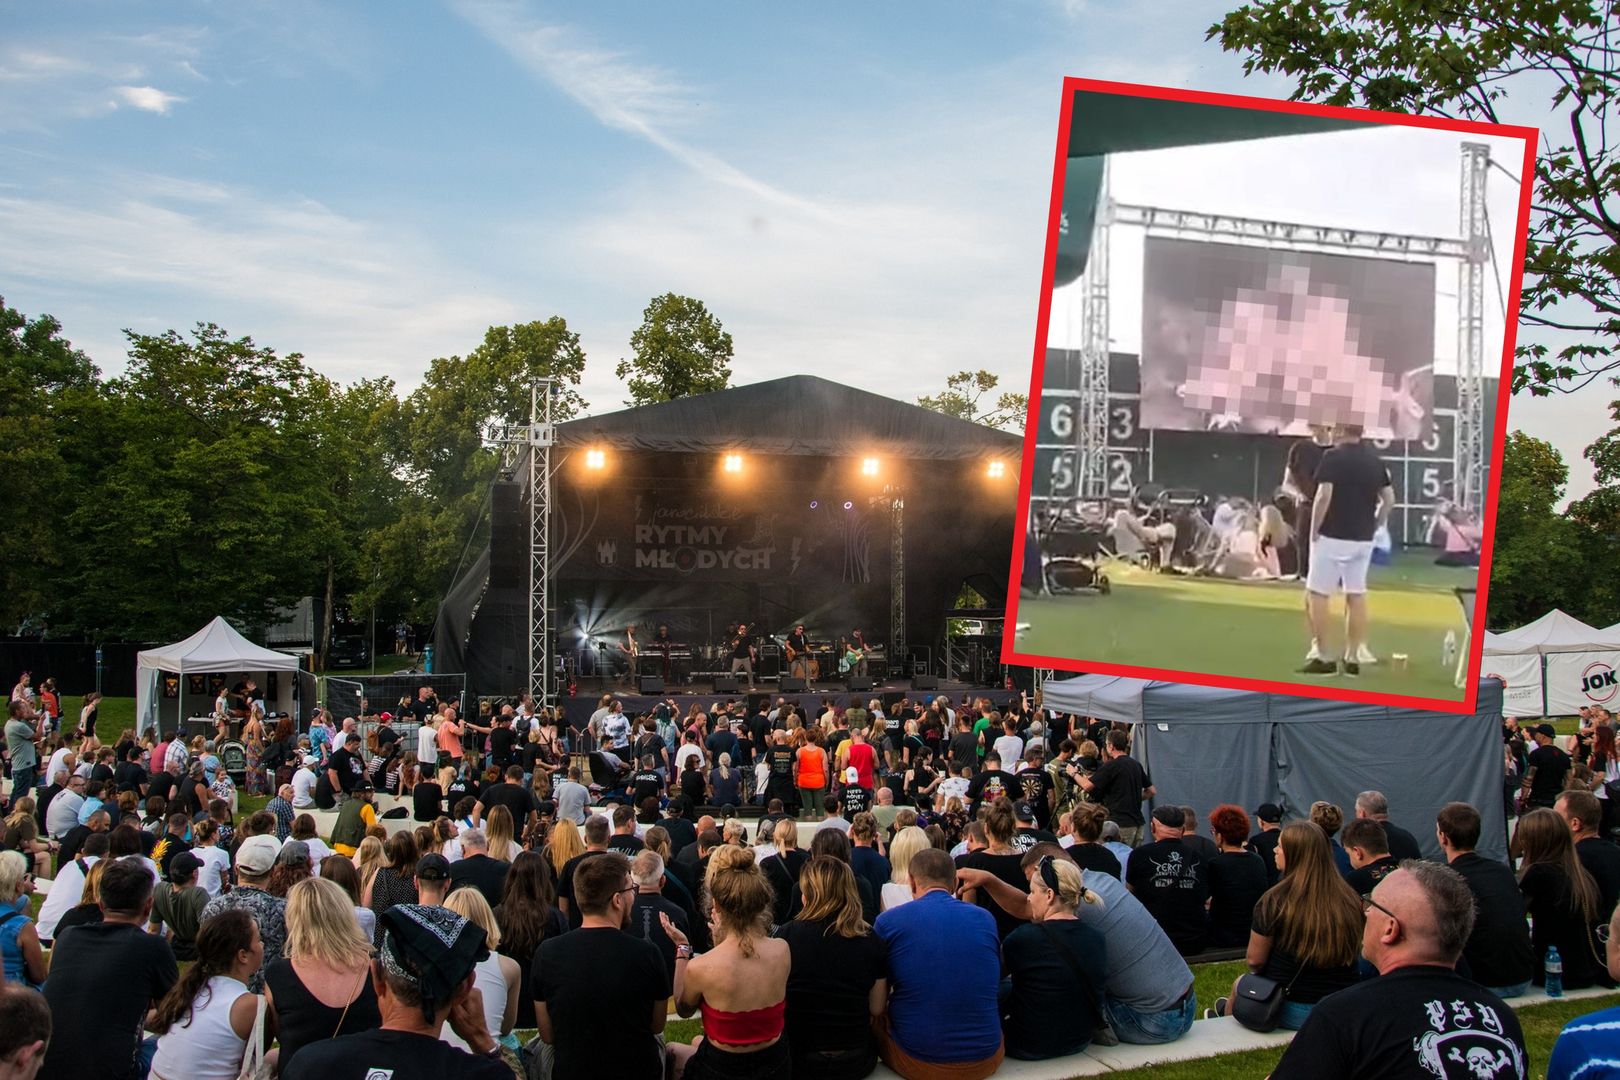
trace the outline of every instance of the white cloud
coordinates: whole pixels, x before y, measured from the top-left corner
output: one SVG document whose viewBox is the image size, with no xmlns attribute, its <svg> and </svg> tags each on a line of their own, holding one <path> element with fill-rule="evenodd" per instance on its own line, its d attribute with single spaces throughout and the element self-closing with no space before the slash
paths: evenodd
<svg viewBox="0 0 1620 1080">
<path fill-rule="evenodd" d="M 184 102 L 184 98 L 150 86 L 118 86 L 113 88 L 114 96 L 124 104 L 137 109 L 162 115 L 167 114 L 173 104 Z"/>
</svg>

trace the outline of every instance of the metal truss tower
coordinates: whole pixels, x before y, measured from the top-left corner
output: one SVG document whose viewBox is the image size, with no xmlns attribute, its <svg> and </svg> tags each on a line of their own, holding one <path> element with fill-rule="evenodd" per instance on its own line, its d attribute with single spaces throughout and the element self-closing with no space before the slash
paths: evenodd
<svg viewBox="0 0 1620 1080">
<path fill-rule="evenodd" d="M 1114 206 L 1108 197 L 1105 171 L 1086 267 L 1082 279 L 1082 337 L 1076 423 L 1076 496 L 1085 501 L 1105 500 L 1108 493 L 1108 467 L 1106 447 L 1108 439 L 1110 356 L 1109 316 L 1109 233 Z"/>
<path fill-rule="evenodd" d="M 523 425 L 503 425 L 495 430 L 493 439 L 520 453 L 527 450 L 529 507 L 528 647 L 528 688 L 538 704 L 550 704 L 553 700 L 552 677 L 549 659 L 549 598 L 550 564 L 549 524 L 551 508 L 551 451 L 555 441 L 552 406 L 557 380 L 548 377 L 537 379 L 531 384 L 531 398 L 528 423 Z"/>
<path fill-rule="evenodd" d="M 1485 431 L 1484 372 L 1484 285 L 1490 257 L 1486 201 L 1487 178 L 1490 161 L 1488 145 L 1466 142 L 1461 146 L 1460 225 L 1466 252 L 1459 265 L 1457 361 L 1457 411 L 1454 474 L 1457 500 L 1468 510 L 1483 514 L 1487 479 L 1486 445 L 1491 433 Z"/>
<path fill-rule="evenodd" d="M 889 664 L 907 664 L 908 658 L 906 621 L 904 506 L 903 494 L 897 487 L 888 490 L 891 532 L 890 583 L 890 605 Z"/>
</svg>

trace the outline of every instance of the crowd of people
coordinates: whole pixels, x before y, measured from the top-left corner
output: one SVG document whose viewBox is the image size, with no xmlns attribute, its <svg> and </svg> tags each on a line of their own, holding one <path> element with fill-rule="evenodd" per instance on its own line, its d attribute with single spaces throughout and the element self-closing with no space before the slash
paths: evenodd
<svg viewBox="0 0 1620 1080">
<path fill-rule="evenodd" d="M 427 691 L 409 703 L 416 731 L 382 713 L 361 732 L 351 721 L 278 737 L 296 765 L 258 755 L 270 803 L 241 816 L 220 788 L 211 746 L 125 733 L 104 755 L 92 732 L 52 730 L 27 693 L 13 696 L 6 725 L 10 782 L 0 863 L 0 1069 L 68 1076 L 235 1077 L 246 1062 L 269 1076 L 377 1076 L 867 1077 L 882 1060 L 903 1077 L 988 1077 L 1007 1059 L 1052 1059 L 1098 1044 L 1174 1042 L 1200 1017 L 1232 1015 L 1251 1026 L 1257 986 L 1276 999 L 1265 1024 L 1298 1031 L 1275 1076 L 1528 1076 L 1522 1033 L 1506 1001 L 1544 983 L 1555 951 L 1564 987 L 1612 986 L 1620 967 L 1610 923 L 1620 899 L 1620 852 L 1604 826 L 1614 721 L 1598 714 L 1567 750 L 1538 729 L 1522 770 L 1511 862 L 1481 856 L 1481 813 L 1452 803 L 1433 821 L 1432 859 L 1375 790 L 1352 805 L 1183 807 L 1164 804 L 1120 725 L 1041 712 L 1030 703 L 822 701 L 816 710 L 769 698 L 679 713 L 671 701 L 634 717 L 610 694 L 576 731 L 527 699 L 492 703 L 469 723 Z M 1226 950 L 1247 964 L 1232 992 L 1200 1006 L 1188 960 Z M 1554 1060 L 1602 1054 L 1610 1016 L 1575 1022 Z M 671 1011 L 701 1017 L 702 1037 L 688 1045 L 663 1038 Z M 32 915 L 33 880 L 50 876 L 49 896 Z M 1520 733 L 1505 728 L 1505 764 Z"/>
</svg>

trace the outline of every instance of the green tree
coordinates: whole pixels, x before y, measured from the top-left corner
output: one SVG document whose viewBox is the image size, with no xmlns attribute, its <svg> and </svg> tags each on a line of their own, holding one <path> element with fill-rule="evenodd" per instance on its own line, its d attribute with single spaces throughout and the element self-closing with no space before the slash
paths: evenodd
<svg viewBox="0 0 1620 1080">
<path fill-rule="evenodd" d="M 52 613 L 55 578 L 61 566 L 62 514 L 70 496 L 68 464 L 64 456 L 80 434 L 72 421 L 74 413 L 96 392 L 96 370 L 87 356 L 61 336 L 61 325 L 48 314 L 30 320 L 0 299 L 0 506 L 7 507 L 7 523 L 0 531 L 0 627 L 43 629 Z"/>
<path fill-rule="evenodd" d="M 1294 81 L 1294 99 L 1499 122 L 1498 108 L 1514 93 L 1522 109 L 1535 117 L 1551 106 L 1536 164 L 1520 321 L 1537 334 L 1517 344 L 1513 388 L 1537 395 L 1578 389 L 1620 364 L 1620 292 L 1615 288 L 1620 252 L 1620 157 L 1608 141 L 1606 124 L 1620 90 L 1620 39 L 1613 40 L 1612 0 L 1478 0 L 1465 4 L 1442 4 L 1427 0 L 1264 0 L 1235 9 L 1207 32 L 1227 50 L 1243 54 L 1245 72 L 1283 73 Z"/>
<path fill-rule="evenodd" d="M 669 292 L 653 299 L 645 310 L 642 324 L 630 337 L 633 359 L 619 361 L 614 374 L 621 379 L 628 379 L 629 405 L 639 406 L 725 389 L 730 382 L 733 340 L 701 301 Z"/>
<path fill-rule="evenodd" d="M 984 396 L 995 392 L 999 384 L 999 377 L 988 371 L 980 370 L 976 372 L 962 371 L 947 377 L 945 390 L 938 395 L 918 397 L 917 404 L 929 409 L 986 426 L 1022 433 L 1025 426 L 1028 406 L 1028 395 L 1006 392 L 996 395 L 993 405 L 983 403 Z"/>
<path fill-rule="evenodd" d="M 1549 443 L 1518 432 L 1511 432 L 1504 447 L 1487 621 L 1492 627 L 1516 627 L 1539 617 L 1556 606 L 1572 611 L 1581 606 L 1581 587 L 1586 575 L 1586 538 L 1581 525 L 1556 509 L 1568 480 L 1568 469 L 1558 452 Z"/>
</svg>

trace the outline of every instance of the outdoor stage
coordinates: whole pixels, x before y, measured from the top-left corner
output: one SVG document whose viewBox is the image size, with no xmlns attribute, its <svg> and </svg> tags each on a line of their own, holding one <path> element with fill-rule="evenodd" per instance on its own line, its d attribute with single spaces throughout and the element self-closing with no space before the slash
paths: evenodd
<svg viewBox="0 0 1620 1080">
<path fill-rule="evenodd" d="M 629 688 L 609 686 L 595 694 L 583 686 L 577 695 L 560 697 L 564 721 L 571 728 L 582 728 L 598 707 L 602 694 L 611 693 L 624 704 L 624 712 L 631 717 L 651 711 L 660 702 L 674 700 L 682 718 L 694 703 L 707 713 L 720 702 L 741 706 L 743 716 L 750 714 L 763 702 L 767 712 L 778 698 L 784 698 L 814 717 L 829 705 L 859 706 L 863 708 L 874 698 L 882 700 L 886 712 L 901 700 L 928 702 L 942 695 L 947 696 L 955 708 L 976 698 L 987 698 L 999 709 L 1016 699 L 1017 692 L 1003 688 L 975 687 L 959 682 L 940 681 L 938 690 L 912 690 L 909 680 L 892 679 L 882 683 L 874 682 L 873 690 L 850 692 L 841 684 L 828 683 L 806 692 L 780 693 L 767 685 L 755 691 L 718 694 L 700 687 L 681 687 L 661 695 L 645 695 L 629 692 Z"/>
</svg>

